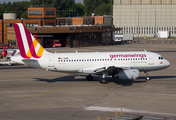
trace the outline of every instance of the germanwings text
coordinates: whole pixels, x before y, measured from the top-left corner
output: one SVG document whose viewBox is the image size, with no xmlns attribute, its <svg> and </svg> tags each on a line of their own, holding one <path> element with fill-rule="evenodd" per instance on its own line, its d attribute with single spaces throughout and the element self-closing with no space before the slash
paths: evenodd
<svg viewBox="0 0 176 120">
<path fill-rule="evenodd" d="M 111 59 L 116 58 L 121 58 L 134 57 L 138 57 L 143 58 L 148 56 L 145 54 L 138 54 L 134 53 L 136 54 L 113 54 L 115 55 L 111 54 L 110 57 Z"/>
</svg>

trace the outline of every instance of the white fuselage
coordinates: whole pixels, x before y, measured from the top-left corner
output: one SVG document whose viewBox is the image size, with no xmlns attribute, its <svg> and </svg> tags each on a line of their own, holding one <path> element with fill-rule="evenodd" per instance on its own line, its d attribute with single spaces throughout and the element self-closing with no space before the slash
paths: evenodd
<svg viewBox="0 0 176 120">
<path fill-rule="evenodd" d="M 107 68 L 111 66 L 124 69 L 137 69 L 140 71 L 151 71 L 163 69 L 168 67 L 171 64 L 167 60 L 162 58 L 159 54 L 151 52 L 139 51 L 135 51 L 133 52 L 94 52 L 74 53 L 45 53 L 41 58 L 37 59 L 24 59 L 20 56 L 12 57 L 12 61 L 28 65 L 34 67 L 36 67 L 50 70 L 54 71 L 65 72 L 84 73 L 91 74 L 95 74 L 97 73 L 93 70 L 98 69 L 102 67 L 106 67 Z"/>
</svg>

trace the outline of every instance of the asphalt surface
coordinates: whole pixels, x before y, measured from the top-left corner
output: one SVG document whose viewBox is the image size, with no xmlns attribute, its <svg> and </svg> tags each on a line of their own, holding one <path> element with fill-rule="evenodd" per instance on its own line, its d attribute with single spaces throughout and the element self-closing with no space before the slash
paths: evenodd
<svg viewBox="0 0 176 120">
<path fill-rule="evenodd" d="M 176 119 L 176 44 L 124 44 L 122 45 L 102 46 L 92 47 L 70 48 L 61 48 L 53 50 L 49 49 L 52 52 L 75 52 L 76 49 L 79 52 L 85 52 L 90 51 L 94 52 L 109 51 L 140 51 L 144 50 L 156 52 L 160 54 L 165 58 L 170 61 L 171 65 L 169 68 L 159 71 L 149 72 L 150 81 L 145 81 L 145 74 L 140 72 L 140 78 L 134 81 L 129 81 L 115 80 L 110 77 L 106 78 L 111 82 L 108 84 L 99 84 L 99 76 L 94 77 L 94 81 L 86 81 L 85 75 L 75 76 L 69 74 L 63 73 L 46 71 L 41 69 L 36 69 L 20 65 L 12 66 L 0 66 L 0 120 L 45 120 L 96 120 L 99 114 L 101 120 L 105 120 L 107 112 L 109 112 L 110 117 L 115 117 L 115 109 L 119 114 L 122 108 L 124 114 L 132 114 L 148 116 L 154 116 L 165 117 L 171 119 Z"/>
</svg>

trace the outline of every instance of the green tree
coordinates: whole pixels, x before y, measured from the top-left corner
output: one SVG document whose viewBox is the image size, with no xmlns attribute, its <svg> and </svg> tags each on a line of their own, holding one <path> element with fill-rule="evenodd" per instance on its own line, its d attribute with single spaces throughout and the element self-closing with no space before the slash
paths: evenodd
<svg viewBox="0 0 176 120">
<path fill-rule="evenodd" d="M 103 15 L 106 14 L 110 15 L 111 13 L 111 4 L 112 0 L 92 0 L 94 1 L 90 0 L 84 0 L 84 4 L 86 11 L 85 15 L 86 14 L 88 16 L 89 16 L 93 13 L 97 14 L 100 13 Z M 105 10 L 99 8 L 102 8 L 102 6 L 107 7 L 109 7 L 109 11 L 107 13 Z M 102 10 L 103 10 L 103 11 L 99 11 Z M 102 12 L 104 11 L 104 13 Z M 107 11 L 107 8 L 106 9 Z"/>
<path fill-rule="evenodd" d="M 84 15 L 84 6 L 80 3 L 75 3 L 74 0 L 42 0 L 44 1 L 38 0 L 31 0 L 31 4 L 35 6 L 36 5 L 44 5 L 56 7 L 56 11 L 57 9 L 56 13 L 57 17 L 67 17 L 72 16 L 70 17 L 77 16 L 77 14 L 80 16 Z"/>
<path fill-rule="evenodd" d="M 27 18 L 27 12 L 26 14 L 27 9 L 31 3 L 28 1 L 24 1 L 22 2 L 16 2 L 10 3 L 12 2 L 5 3 L 5 2 L 2 4 L 0 4 L 0 19 L 3 19 L 3 13 L 7 12 L 6 13 L 12 12 L 17 14 L 17 18 Z"/>
<path fill-rule="evenodd" d="M 104 4 L 99 5 L 96 9 L 95 13 L 98 15 L 102 16 L 103 15 L 110 15 L 111 7 L 110 3 L 106 4 L 107 3 L 102 3 Z"/>
</svg>

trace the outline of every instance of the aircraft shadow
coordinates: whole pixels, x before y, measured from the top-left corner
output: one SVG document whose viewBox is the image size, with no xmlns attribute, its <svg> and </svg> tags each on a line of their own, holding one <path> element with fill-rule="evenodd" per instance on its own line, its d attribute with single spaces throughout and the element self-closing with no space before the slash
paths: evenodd
<svg viewBox="0 0 176 120">
<path fill-rule="evenodd" d="M 154 79 L 152 80 L 157 79 L 163 79 L 176 78 L 176 76 L 149 76 L 151 80 Z M 145 76 L 142 76 L 137 79 L 145 79 Z"/>
<path fill-rule="evenodd" d="M 51 79 L 38 78 L 34 78 L 36 82 L 37 81 L 46 82 L 48 83 L 61 82 L 74 82 L 83 81 L 87 81 L 86 79 L 86 75 L 79 75 L 81 76 L 85 76 L 85 78 L 75 78 L 75 76 L 67 76 Z M 146 82 L 145 80 L 136 80 L 138 81 L 130 80 L 120 80 L 114 79 L 111 77 L 106 77 L 106 80 L 109 81 L 107 84 L 111 82 L 113 82 L 120 85 L 125 86 L 132 86 L 133 83 L 137 83 Z M 99 78 L 99 76 L 94 76 L 94 80 L 92 81 L 99 81 L 100 76 Z"/>
</svg>

